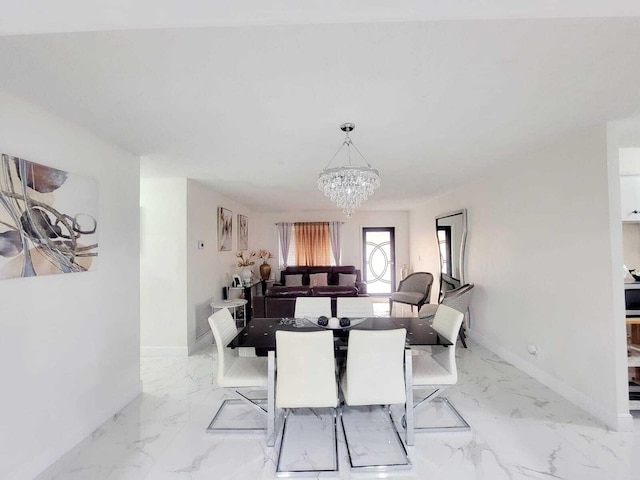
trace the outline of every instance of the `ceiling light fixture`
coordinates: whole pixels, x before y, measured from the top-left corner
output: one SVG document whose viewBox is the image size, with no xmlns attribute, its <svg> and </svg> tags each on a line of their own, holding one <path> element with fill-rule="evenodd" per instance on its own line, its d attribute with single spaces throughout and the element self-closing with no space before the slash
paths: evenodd
<svg viewBox="0 0 640 480">
<path fill-rule="evenodd" d="M 318 183 L 318 188 L 338 206 L 342 208 L 347 217 L 351 217 L 354 210 L 370 197 L 381 184 L 379 172 L 373 168 L 351 140 L 349 133 L 354 130 L 356 124 L 350 123 L 340 124 L 340 129 L 345 132 L 346 136 L 343 143 L 319 176 Z M 329 168 L 336 157 L 346 145 L 348 153 L 348 165 Z M 366 166 L 356 166 L 352 164 L 351 153 L 352 146 L 366 164 Z"/>
</svg>

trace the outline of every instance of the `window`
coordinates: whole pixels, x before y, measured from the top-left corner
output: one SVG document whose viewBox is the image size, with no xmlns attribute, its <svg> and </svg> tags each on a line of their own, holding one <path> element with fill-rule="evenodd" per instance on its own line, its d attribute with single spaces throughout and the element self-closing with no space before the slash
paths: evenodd
<svg viewBox="0 0 640 480">
<path fill-rule="evenodd" d="M 328 222 L 310 222 L 306 223 L 294 223 L 292 227 L 290 246 L 286 262 L 288 266 L 305 265 L 309 266 L 318 265 L 335 265 L 334 257 L 329 236 L 329 226 Z"/>
</svg>

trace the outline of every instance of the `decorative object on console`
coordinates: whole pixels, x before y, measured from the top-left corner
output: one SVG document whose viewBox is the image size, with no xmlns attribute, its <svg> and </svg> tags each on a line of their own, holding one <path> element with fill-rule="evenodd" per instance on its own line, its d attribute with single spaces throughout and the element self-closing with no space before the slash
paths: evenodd
<svg viewBox="0 0 640 480">
<path fill-rule="evenodd" d="M 0 205 L 4 207 L 0 211 L 0 278 L 13 278 L 79 272 L 95 269 L 94 259 L 98 254 L 97 216 L 98 210 L 97 182 L 50 167 L 15 157 L 3 154 L 0 163 Z"/>
<path fill-rule="evenodd" d="M 340 127 L 346 136 L 341 146 L 321 173 L 318 180 L 318 188 L 338 206 L 342 208 L 347 217 L 351 217 L 354 210 L 370 197 L 381 184 L 379 172 L 373 168 L 351 140 L 349 134 L 356 126 L 352 123 L 344 123 Z M 348 155 L 348 165 L 330 168 L 329 167 L 333 161 L 346 144 Z M 351 146 L 365 161 L 366 166 L 356 166 L 351 163 Z"/>
<path fill-rule="evenodd" d="M 261 279 L 266 281 L 270 278 L 271 274 L 271 266 L 267 262 L 267 260 L 273 258 L 272 253 L 264 249 L 260 249 L 257 254 L 257 257 L 263 260 L 263 262 L 259 267 Z"/>
<path fill-rule="evenodd" d="M 238 214 L 238 233 L 237 242 L 238 250 L 248 250 L 248 218 L 244 215 Z"/>
<path fill-rule="evenodd" d="M 248 254 L 245 259 L 243 252 L 240 251 L 236 253 L 236 257 L 239 258 L 237 265 L 238 267 L 242 268 L 241 277 L 245 286 L 250 285 L 252 280 L 253 274 L 252 270 L 249 267 L 254 265 L 256 263 L 251 259 L 256 256 L 256 252 L 253 251 Z"/>
<path fill-rule="evenodd" d="M 222 207 L 218 207 L 218 247 L 219 251 L 231 251 L 232 231 L 232 212 L 229 210 Z"/>
</svg>

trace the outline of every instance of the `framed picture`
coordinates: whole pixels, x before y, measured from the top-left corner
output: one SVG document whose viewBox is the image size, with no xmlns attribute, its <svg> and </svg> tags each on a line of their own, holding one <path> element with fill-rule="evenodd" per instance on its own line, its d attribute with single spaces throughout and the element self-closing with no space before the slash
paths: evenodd
<svg viewBox="0 0 640 480">
<path fill-rule="evenodd" d="M 237 244 L 238 250 L 248 250 L 248 217 L 244 216 L 245 215 L 238 214 L 238 233 Z"/>
<path fill-rule="evenodd" d="M 98 182 L 68 172 L 13 156 L 2 154 L 0 158 L 0 279 L 83 272 L 96 269 L 98 253 Z"/>
<path fill-rule="evenodd" d="M 232 220 L 233 216 L 231 211 L 222 207 L 218 207 L 218 247 L 219 251 L 230 251 L 232 246 Z"/>
</svg>

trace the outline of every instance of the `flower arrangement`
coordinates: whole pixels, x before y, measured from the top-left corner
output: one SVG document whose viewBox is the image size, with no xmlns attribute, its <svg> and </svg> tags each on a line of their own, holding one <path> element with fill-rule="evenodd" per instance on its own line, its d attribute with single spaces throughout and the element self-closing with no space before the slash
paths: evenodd
<svg viewBox="0 0 640 480">
<path fill-rule="evenodd" d="M 270 252 L 264 249 L 260 249 L 257 254 L 257 257 L 263 260 L 263 264 L 266 264 L 268 259 L 269 259 L 273 258 L 273 254 Z"/>
<path fill-rule="evenodd" d="M 238 251 L 235 256 L 239 259 L 236 266 L 241 267 L 246 267 L 254 265 L 256 263 L 251 259 L 256 256 L 256 252 L 254 251 L 251 252 L 247 254 L 247 258 L 244 257 L 244 253 L 242 251 Z"/>
</svg>

